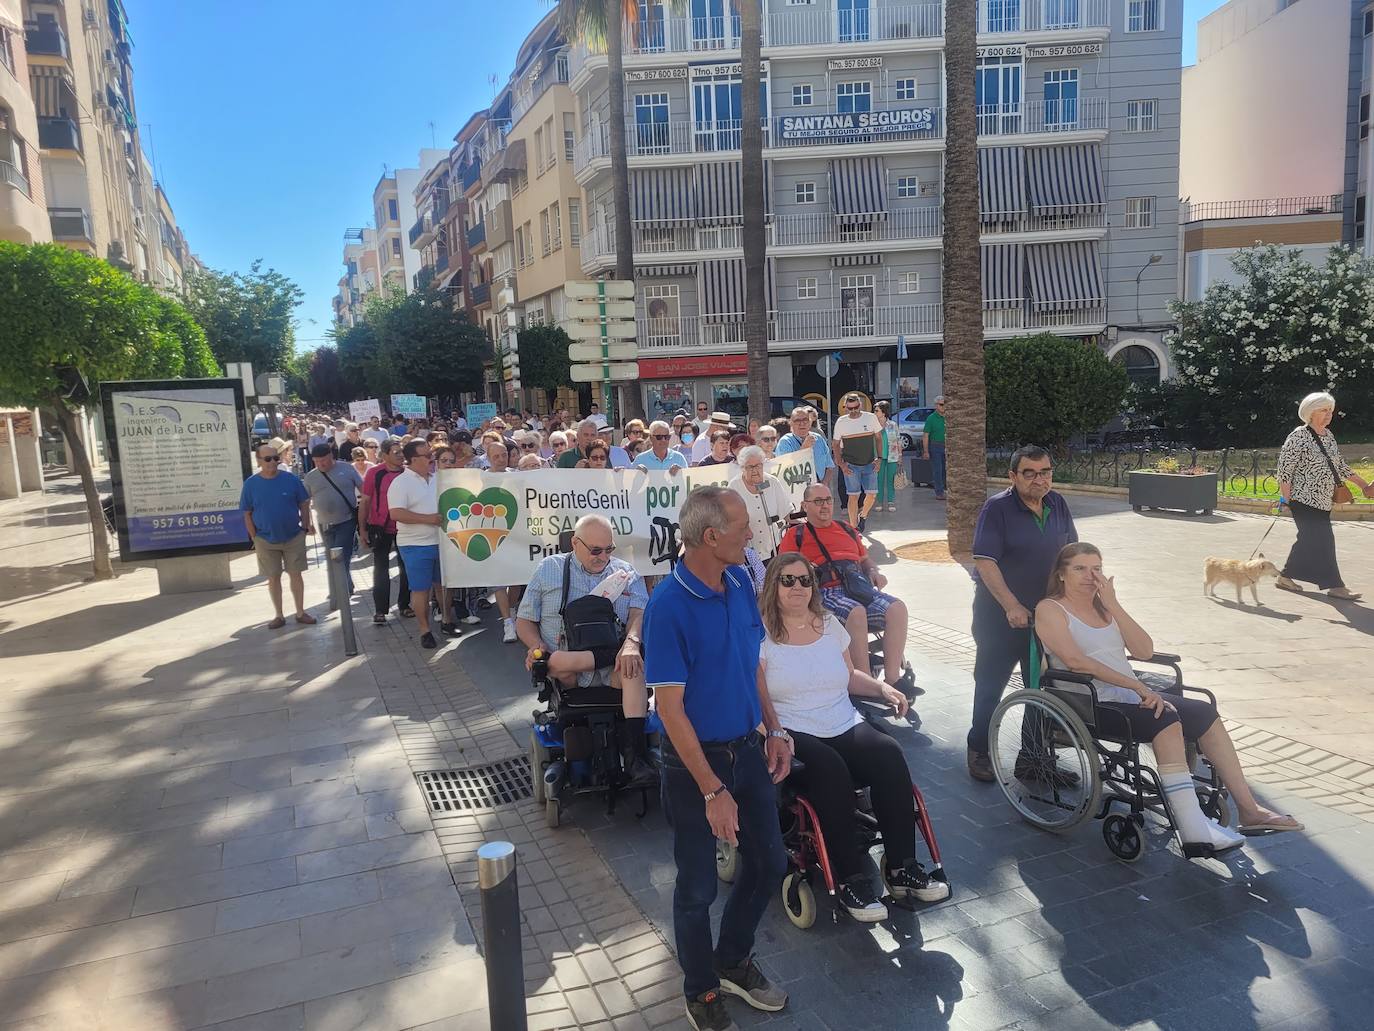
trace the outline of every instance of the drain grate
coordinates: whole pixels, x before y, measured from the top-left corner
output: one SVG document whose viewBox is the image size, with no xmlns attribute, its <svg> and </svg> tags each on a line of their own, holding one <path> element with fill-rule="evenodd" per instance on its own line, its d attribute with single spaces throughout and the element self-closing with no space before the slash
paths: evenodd
<svg viewBox="0 0 1374 1031">
<path fill-rule="evenodd" d="M 415 776 L 427 799 L 431 812 L 438 813 L 467 812 L 492 809 L 531 798 L 533 789 L 528 756 L 517 757 L 463 769 L 421 772 Z"/>
</svg>

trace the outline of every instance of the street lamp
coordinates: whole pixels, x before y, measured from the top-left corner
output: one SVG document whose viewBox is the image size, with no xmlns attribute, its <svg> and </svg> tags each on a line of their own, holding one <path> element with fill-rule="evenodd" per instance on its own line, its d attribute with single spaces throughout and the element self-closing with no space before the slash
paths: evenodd
<svg viewBox="0 0 1374 1031">
<path fill-rule="evenodd" d="M 1139 270 L 1135 278 L 1135 294 L 1136 320 L 1137 325 L 1141 324 L 1140 303 L 1140 289 L 1141 279 L 1145 270 L 1152 265 L 1159 263 L 1163 260 L 1163 255 L 1158 253 L 1154 253 L 1149 256 L 1147 261 Z"/>
</svg>

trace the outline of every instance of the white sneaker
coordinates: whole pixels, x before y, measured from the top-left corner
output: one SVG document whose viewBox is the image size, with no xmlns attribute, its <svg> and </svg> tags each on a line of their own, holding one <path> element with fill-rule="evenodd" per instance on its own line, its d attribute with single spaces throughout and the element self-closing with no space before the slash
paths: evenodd
<svg viewBox="0 0 1374 1031">
<path fill-rule="evenodd" d="M 471 613 L 468 615 L 462 618 L 461 622 L 470 625 L 477 625 L 482 622 L 481 618 Z"/>
<path fill-rule="evenodd" d="M 518 640 L 516 632 L 515 622 L 515 618 L 508 618 L 504 620 L 503 643 L 514 643 Z"/>
<path fill-rule="evenodd" d="M 886 507 L 886 511 L 890 512 L 894 512 L 898 509 L 895 504 L 889 503 Z"/>
</svg>

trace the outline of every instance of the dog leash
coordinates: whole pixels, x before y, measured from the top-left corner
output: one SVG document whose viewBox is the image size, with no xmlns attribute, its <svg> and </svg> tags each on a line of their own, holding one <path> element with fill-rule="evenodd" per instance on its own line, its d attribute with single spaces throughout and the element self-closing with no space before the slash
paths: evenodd
<svg viewBox="0 0 1374 1031">
<path fill-rule="evenodd" d="M 1258 553 L 1261 546 L 1281 517 L 1284 505 L 1282 497 L 1276 507 L 1277 510 L 1275 516 L 1255 547 L 1251 555 L 1247 561 L 1253 560 Z"/>
</svg>

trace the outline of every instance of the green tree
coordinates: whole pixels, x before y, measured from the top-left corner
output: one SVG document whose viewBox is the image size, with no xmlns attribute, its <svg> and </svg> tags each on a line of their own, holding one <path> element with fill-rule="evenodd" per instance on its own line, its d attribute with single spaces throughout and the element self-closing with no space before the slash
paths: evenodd
<svg viewBox="0 0 1374 1031">
<path fill-rule="evenodd" d="M 431 288 L 409 295 L 397 293 L 375 298 L 365 308 L 365 321 L 376 335 L 380 367 L 403 389 L 430 396 L 455 397 L 461 393 L 481 390 L 484 380 L 483 362 L 491 356 L 491 348 L 484 331 L 469 321 L 464 313 L 454 311 L 443 292 Z M 378 392 L 367 396 L 383 396 Z"/>
<path fill-rule="evenodd" d="M 216 362 L 250 362 L 256 374 L 272 371 L 285 371 L 294 352 L 294 311 L 302 302 L 304 294 L 298 285 L 275 269 L 262 270 L 262 259 L 253 261 L 247 274 L 209 270 L 188 278 L 187 307 L 204 330 Z"/>
<path fill-rule="evenodd" d="M 1241 250 L 1231 259 L 1240 281 L 1214 284 L 1199 302 L 1175 302 L 1171 308 L 1179 329 L 1168 337 L 1177 378 L 1154 392 L 1161 418 L 1173 435 L 1194 446 L 1249 446 L 1278 443 L 1296 421 L 1296 403 L 1309 392 L 1328 389 L 1341 403 L 1369 397 L 1374 381 L 1374 263 L 1347 248 L 1333 247 L 1322 265 L 1310 265 L 1299 252 L 1270 245 Z M 1368 404 L 1351 407 L 1368 420 Z"/>
<path fill-rule="evenodd" d="M 1043 333 L 1034 336 L 991 342 L 985 349 L 988 439 L 1000 444 L 1017 445 L 1036 443 L 1062 455 L 1071 437 L 1096 430 L 1122 411 L 1128 384 L 1125 370 L 1090 342 Z"/>
<path fill-rule="evenodd" d="M 519 361 L 522 383 L 527 387 L 545 390 L 547 402 L 552 405 L 556 390 L 571 383 L 569 348 L 572 342 L 565 331 L 557 326 L 543 325 L 521 330 L 518 334 Z"/>
<path fill-rule="evenodd" d="M 380 399 L 398 391 L 400 387 L 382 352 L 379 338 L 375 327 L 366 320 L 334 333 L 341 372 L 346 382 L 350 400 L 374 397 Z"/>
<path fill-rule="evenodd" d="M 79 375 L 95 395 L 98 382 L 138 378 L 203 377 L 218 375 L 203 332 L 179 304 L 150 290 L 103 260 L 51 244 L 23 245 L 0 241 L 0 403 L 54 410 L 75 470 L 81 480 L 93 536 L 93 575 L 97 580 L 113 577 L 108 539 L 89 454 L 78 430 L 78 415 L 83 403 L 72 391 Z"/>
<path fill-rule="evenodd" d="M 304 399 L 312 403 L 342 403 L 355 398 L 347 379 L 343 374 L 337 349 L 329 346 L 321 346 L 313 352 L 305 379 Z"/>
</svg>

